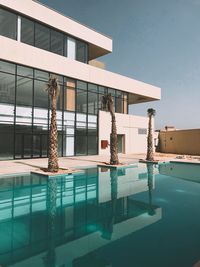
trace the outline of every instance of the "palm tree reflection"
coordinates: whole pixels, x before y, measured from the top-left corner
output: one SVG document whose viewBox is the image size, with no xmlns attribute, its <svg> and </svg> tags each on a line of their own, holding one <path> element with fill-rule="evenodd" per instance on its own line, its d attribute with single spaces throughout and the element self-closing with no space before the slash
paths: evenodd
<svg viewBox="0 0 200 267">
<path fill-rule="evenodd" d="M 115 168 L 110 168 L 110 175 L 111 193 L 111 209 L 109 215 L 106 216 L 104 221 L 103 223 L 102 238 L 109 240 L 111 240 L 113 231 L 113 227 L 115 220 L 116 210 L 117 204 L 117 200 L 118 182 L 118 176 L 117 169 Z"/>
<path fill-rule="evenodd" d="M 57 188 L 57 181 L 55 177 L 51 178 L 49 178 L 47 184 L 48 189 L 47 190 L 47 217 L 48 235 L 48 239 L 47 253 L 44 259 L 44 266 L 49 267 L 55 267 L 56 265 L 55 243 L 56 229 L 56 208 Z"/>
<path fill-rule="evenodd" d="M 148 214 L 152 216 L 155 215 L 155 211 L 152 204 L 152 198 L 153 182 L 154 172 L 154 168 L 153 164 L 149 163 L 147 165 L 148 184 L 148 188 L 149 200 L 149 207 Z"/>
</svg>

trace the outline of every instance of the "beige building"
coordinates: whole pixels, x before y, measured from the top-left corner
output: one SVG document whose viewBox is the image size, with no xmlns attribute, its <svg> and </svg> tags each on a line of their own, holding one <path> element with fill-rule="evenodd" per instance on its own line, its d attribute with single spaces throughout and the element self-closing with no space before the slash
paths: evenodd
<svg viewBox="0 0 200 267">
<path fill-rule="evenodd" d="M 181 154 L 196 155 L 200 155 L 200 129 L 193 129 L 179 130 L 172 129 L 168 130 L 161 130 L 159 134 L 159 150 L 160 152 L 169 153 Z"/>
</svg>

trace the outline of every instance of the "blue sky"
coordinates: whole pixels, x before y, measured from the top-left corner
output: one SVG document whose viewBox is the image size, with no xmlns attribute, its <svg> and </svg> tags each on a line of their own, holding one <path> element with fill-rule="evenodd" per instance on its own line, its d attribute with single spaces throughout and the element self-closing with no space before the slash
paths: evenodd
<svg viewBox="0 0 200 267">
<path fill-rule="evenodd" d="M 162 100 L 145 104 L 132 105 L 130 109 L 130 114 L 142 115 L 146 115 L 147 108 L 151 107 L 155 108 L 157 112 L 156 119 L 156 128 L 162 128 L 166 125 L 172 125 L 178 128 L 200 128 L 200 120 L 198 117 L 200 114 L 200 15 L 200 0 L 122 0 L 41 0 L 41 2 L 95 29 L 112 37 L 113 41 L 113 53 L 98 59 L 105 62 L 108 70 L 122 74 L 154 85 L 162 88 Z"/>
</svg>

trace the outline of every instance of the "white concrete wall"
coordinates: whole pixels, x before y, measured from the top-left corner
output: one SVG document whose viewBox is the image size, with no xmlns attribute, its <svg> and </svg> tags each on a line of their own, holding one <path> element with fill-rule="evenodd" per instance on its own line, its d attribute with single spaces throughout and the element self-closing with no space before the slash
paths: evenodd
<svg viewBox="0 0 200 267">
<path fill-rule="evenodd" d="M 148 118 L 146 117 L 123 114 L 116 113 L 117 133 L 118 134 L 124 134 L 125 136 L 125 154 L 140 153 L 146 153 L 147 143 L 147 135 L 139 134 L 138 133 L 138 128 L 144 128 L 148 129 Z M 109 155 L 110 151 L 110 147 L 109 147 L 105 149 L 101 149 L 101 140 L 108 140 L 110 143 L 111 123 L 111 117 L 109 112 L 100 111 L 99 116 L 99 154 L 102 155 Z"/>
<path fill-rule="evenodd" d="M 146 96 L 156 100 L 159 100 L 161 96 L 161 92 L 160 88 L 139 81 L 108 71 L 91 66 L 87 64 L 83 63 L 40 49 L 8 38 L 0 35 L 0 42 L 1 46 L 0 53 L 0 58 L 9 61 L 16 63 L 21 64 L 55 73 L 73 78 L 78 79 L 108 87 L 114 88 L 134 94 L 134 93 L 142 96 Z"/>
</svg>

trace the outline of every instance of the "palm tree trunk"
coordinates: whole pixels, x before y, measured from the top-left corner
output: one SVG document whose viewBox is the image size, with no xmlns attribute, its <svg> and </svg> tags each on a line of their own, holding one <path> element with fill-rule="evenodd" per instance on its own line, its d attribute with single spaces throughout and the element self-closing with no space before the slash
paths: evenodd
<svg viewBox="0 0 200 267">
<path fill-rule="evenodd" d="M 58 134 L 57 130 L 56 111 L 56 107 L 57 99 L 55 95 L 52 96 L 51 116 L 50 132 L 49 143 L 49 150 L 48 167 L 48 171 L 51 172 L 57 172 L 59 168 L 58 163 L 58 154 L 57 150 L 58 144 Z"/>
<path fill-rule="evenodd" d="M 117 165 L 119 164 L 118 153 L 118 144 L 117 135 L 116 120 L 115 115 L 113 109 L 113 107 L 110 111 L 112 120 L 111 134 L 110 147 L 110 164 L 113 165 Z"/>
<path fill-rule="evenodd" d="M 147 156 L 146 160 L 152 161 L 154 160 L 153 153 L 153 141 L 152 126 L 152 117 L 150 114 L 149 119 L 148 131 L 147 144 Z"/>
</svg>

